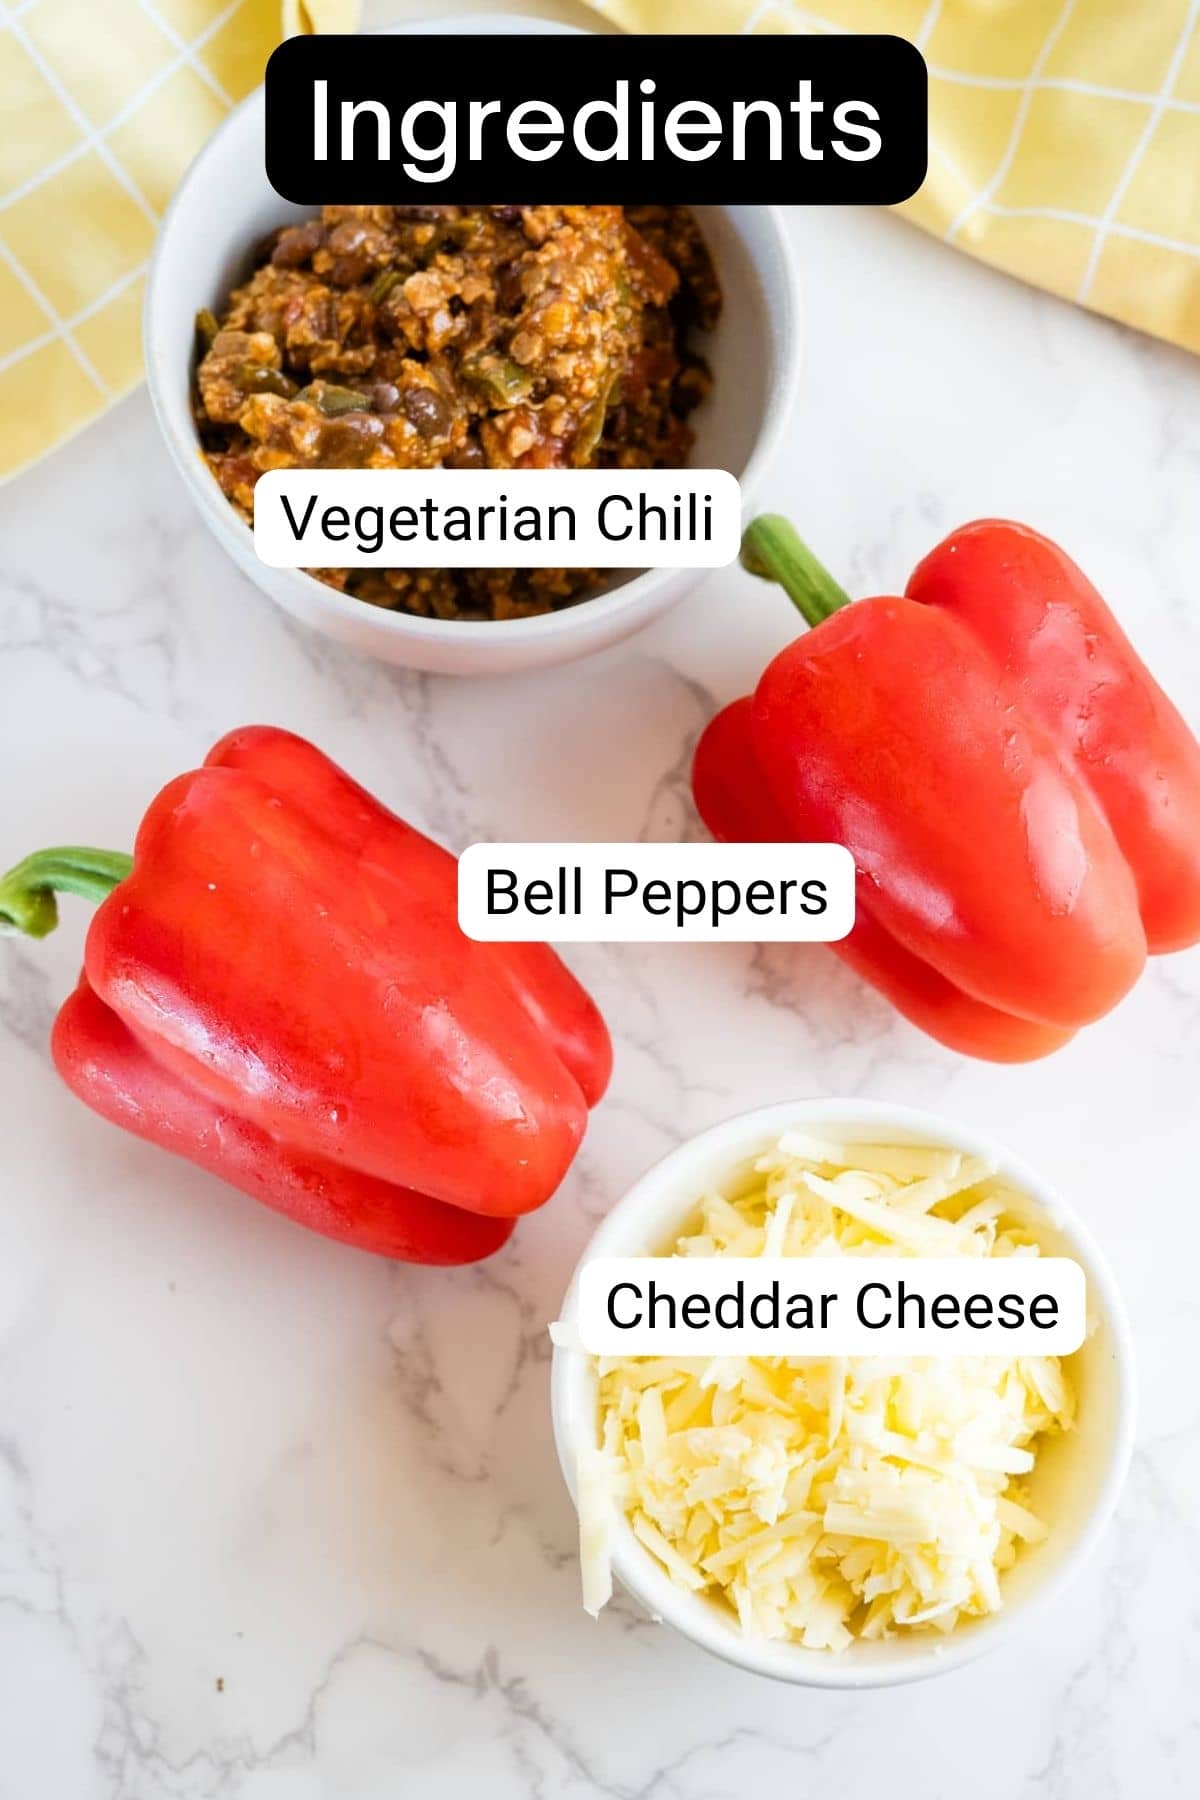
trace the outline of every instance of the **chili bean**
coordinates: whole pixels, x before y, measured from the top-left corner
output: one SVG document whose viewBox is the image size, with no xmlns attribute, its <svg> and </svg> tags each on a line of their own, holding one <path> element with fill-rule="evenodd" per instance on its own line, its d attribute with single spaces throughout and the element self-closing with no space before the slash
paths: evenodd
<svg viewBox="0 0 1200 1800">
<path fill-rule="evenodd" d="M 272 251 L 270 260 L 273 266 L 283 268 L 299 268 L 310 260 L 314 251 L 320 248 L 325 238 L 324 228 L 318 220 L 284 229 Z"/>
<path fill-rule="evenodd" d="M 447 402 L 433 389 L 419 385 L 405 387 L 400 396 L 400 406 L 406 417 L 416 428 L 420 436 L 428 440 L 443 436 L 449 431 L 452 415 Z"/>
<path fill-rule="evenodd" d="M 321 427 L 319 443 L 319 465 L 325 467 L 368 468 L 372 465 L 385 429 L 385 421 L 369 413 L 349 413 L 342 417 L 330 420 Z"/>
<path fill-rule="evenodd" d="M 481 446 L 473 440 L 467 440 L 461 447 L 445 458 L 445 466 L 454 469 L 479 469 L 487 466 L 487 459 Z"/>
</svg>

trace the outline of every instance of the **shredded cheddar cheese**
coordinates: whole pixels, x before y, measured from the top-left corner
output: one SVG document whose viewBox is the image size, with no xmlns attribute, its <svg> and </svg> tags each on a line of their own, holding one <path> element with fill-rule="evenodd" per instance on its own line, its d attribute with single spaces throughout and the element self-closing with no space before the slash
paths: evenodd
<svg viewBox="0 0 1200 1800">
<path fill-rule="evenodd" d="M 1024 1485 L 1043 1434 L 1071 1427 L 1074 1397 L 1058 1357 L 955 1357 L 940 1358 L 598 1358 L 599 1432 L 580 1458 L 579 1491 L 585 1604 L 595 1613 L 610 1595 L 609 1544 L 614 1513 L 624 1511 L 637 1538 L 679 1584 L 730 1606 L 745 1633 L 831 1651 L 912 1628 L 949 1632 L 961 1618 L 994 1612 L 1002 1605 L 999 1578 L 1025 1543 L 1044 1538 L 1047 1527 L 1029 1508 Z M 677 1256 L 1031 1256 L 1039 1253 L 1015 1194 L 980 1160 L 936 1146 L 844 1145 L 790 1132 L 760 1162 L 748 1192 L 706 1195 L 674 1249 Z"/>
</svg>

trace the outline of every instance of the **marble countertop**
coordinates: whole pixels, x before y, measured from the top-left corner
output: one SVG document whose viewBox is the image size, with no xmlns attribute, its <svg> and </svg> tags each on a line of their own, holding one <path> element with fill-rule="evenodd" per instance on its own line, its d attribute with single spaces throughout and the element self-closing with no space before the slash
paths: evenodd
<svg viewBox="0 0 1200 1800">
<path fill-rule="evenodd" d="M 616 1078 L 567 1185 L 492 1264 L 451 1274 L 393 1268 L 316 1239 L 88 1115 L 55 1080 L 45 1047 L 55 1005 L 75 976 L 87 912 L 68 900 L 62 930 L 43 944 L 0 946 L 4 1198 L 0 1242 L 0 1800 L 631 1800 L 745 1800 L 761 1791 L 838 1800 L 878 1791 L 907 1800 L 1184 1796 L 1200 1786 L 1200 1411 L 1193 1371 L 1200 1326 L 1194 1120 L 1200 1059 L 1200 954 L 1159 962 L 1116 1015 L 1045 1064 L 1010 1071 L 964 1062 L 919 1037 L 819 947 L 591 947 L 568 957 L 604 1004 L 616 1041 Z M 989 1130 L 1046 1170 L 1081 1206 L 1116 1266 L 1134 1320 L 1143 1391 L 1138 1447 L 1117 1525 L 1062 1603 L 1008 1649 L 924 1687 L 854 1696 L 787 1690 L 725 1668 L 618 1602 L 595 1624 L 579 1610 L 573 1516 L 550 1444 L 547 1326 L 590 1228 L 637 1173 L 683 1135 L 754 1103 L 818 1093 L 874 1095 L 938 1108 Z M 127 845 L 149 795 L 233 724 L 266 719 L 309 733 L 389 802 L 457 848 L 474 838 L 660 838 L 698 834 L 686 787 L 690 744 L 715 705 L 746 689 L 794 623 L 778 595 L 738 573 L 715 573 L 655 628 L 592 661 L 523 678 L 469 684 L 396 672 L 343 652 L 288 621 L 226 561 L 191 507 L 140 394 L 0 496 L 2 858 L 57 840 Z M 793 215 L 809 296 L 808 362 L 801 403 L 763 500 L 792 514 L 852 591 L 894 587 L 944 529 L 985 512 L 1029 518 L 1070 547 L 1116 604 L 1138 644 L 1200 723 L 1200 365 L 974 266 L 887 216 L 824 211 Z"/>
</svg>

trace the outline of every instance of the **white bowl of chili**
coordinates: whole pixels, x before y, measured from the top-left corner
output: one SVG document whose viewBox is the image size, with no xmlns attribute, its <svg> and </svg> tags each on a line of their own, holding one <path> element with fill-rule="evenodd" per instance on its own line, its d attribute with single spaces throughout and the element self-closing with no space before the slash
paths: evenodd
<svg viewBox="0 0 1200 1800">
<path fill-rule="evenodd" d="M 199 309 L 218 310 L 246 271 L 255 245 L 275 229 L 304 221 L 306 209 L 284 202 L 268 184 L 262 158 L 263 94 L 260 88 L 233 111 L 191 164 L 162 223 L 151 264 L 145 311 L 145 358 L 151 399 L 169 450 L 206 523 L 245 574 L 289 614 L 339 642 L 397 665 L 464 675 L 502 673 L 568 661 L 626 638 L 682 598 L 703 571 L 665 568 L 613 576 L 594 596 L 537 616 L 493 620 L 428 617 L 380 606 L 337 590 L 304 571 L 269 567 L 258 559 L 246 521 L 221 489 L 203 454 L 194 408 L 195 319 Z M 781 211 L 767 206 L 694 207 L 724 294 L 720 322 L 695 345 L 712 371 L 712 389 L 693 417 L 692 467 L 724 467 L 739 477 L 747 500 L 778 445 L 795 398 L 800 364 L 801 320 L 799 279 Z M 551 21 L 503 15 L 475 15 L 394 27 L 404 32 L 539 34 L 574 30 Z"/>
</svg>

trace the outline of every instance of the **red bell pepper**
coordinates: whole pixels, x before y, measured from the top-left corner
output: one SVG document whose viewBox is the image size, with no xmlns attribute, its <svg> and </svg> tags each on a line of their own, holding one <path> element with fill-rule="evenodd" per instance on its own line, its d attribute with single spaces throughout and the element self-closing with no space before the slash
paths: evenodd
<svg viewBox="0 0 1200 1800">
<path fill-rule="evenodd" d="M 1200 745 L 1136 654 L 1100 595 L 1061 549 L 1026 526 L 989 519 L 955 531 L 918 565 L 903 596 L 850 600 L 781 518 L 763 518 L 748 529 L 743 560 L 752 571 L 780 582 L 813 629 L 770 663 L 752 696 L 724 708 L 701 736 L 692 770 L 695 804 L 714 837 L 732 841 L 837 840 L 852 849 L 858 873 L 856 925 L 833 949 L 918 1025 L 954 1049 L 999 1061 L 1025 1061 L 1054 1050 L 1121 1000 L 1152 954 L 1200 940 Z"/>
<path fill-rule="evenodd" d="M 224 738 L 199 769 L 173 780 L 150 806 L 132 856 L 71 848 L 37 853 L 0 881 L 0 920 L 39 937 L 56 923 L 56 889 L 103 900 L 88 931 L 83 977 L 57 1018 L 51 1047 L 59 1073 L 84 1103 L 128 1130 L 189 1159 L 314 1230 L 374 1252 L 418 1263 L 462 1263 L 488 1255 L 508 1238 L 516 1216 L 542 1204 L 561 1182 L 610 1075 L 611 1047 L 602 1019 L 586 993 L 547 946 L 474 943 L 458 929 L 456 859 L 389 812 L 312 745 L 281 730 L 251 727 Z"/>
</svg>

